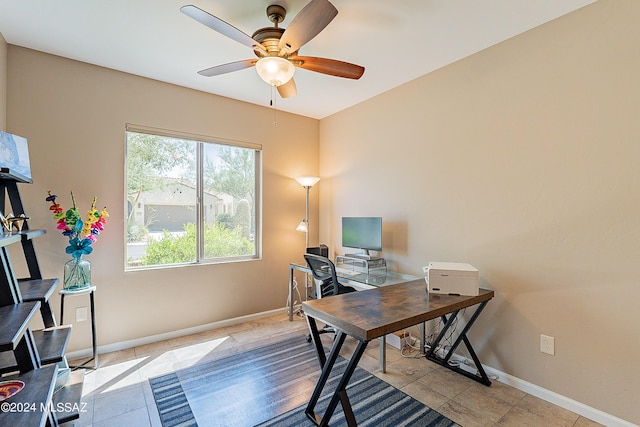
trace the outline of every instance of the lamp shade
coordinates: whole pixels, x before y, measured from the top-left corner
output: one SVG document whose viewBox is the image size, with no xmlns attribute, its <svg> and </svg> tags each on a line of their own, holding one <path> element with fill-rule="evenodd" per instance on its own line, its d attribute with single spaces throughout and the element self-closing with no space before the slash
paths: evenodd
<svg viewBox="0 0 640 427">
<path fill-rule="evenodd" d="M 319 177 L 307 176 L 302 176 L 304 177 L 300 177 L 296 178 L 296 180 L 301 186 L 306 187 L 313 187 L 320 179 Z"/>
<path fill-rule="evenodd" d="M 296 231 L 304 232 L 308 232 L 308 225 L 305 219 L 302 219 L 298 226 L 297 225 Z"/>
<path fill-rule="evenodd" d="M 269 56 L 259 59 L 255 65 L 258 74 L 262 80 L 271 85 L 276 87 L 288 82 L 292 77 L 295 71 L 294 65 L 289 61 L 283 58 L 275 56 Z"/>
</svg>

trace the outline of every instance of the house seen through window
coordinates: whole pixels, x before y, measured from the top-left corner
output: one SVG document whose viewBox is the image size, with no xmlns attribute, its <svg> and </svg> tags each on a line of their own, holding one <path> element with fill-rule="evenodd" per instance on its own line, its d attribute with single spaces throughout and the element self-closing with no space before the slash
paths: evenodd
<svg viewBox="0 0 640 427">
<path fill-rule="evenodd" d="M 125 221 L 126 225 L 126 270 L 166 266 L 254 259 L 259 256 L 259 207 L 256 202 L 259 198 L 260 145 L 255 144 L 210 140 L 202 141 L 186 135 L 133 127 L 128 125 L 126 135 L 126 184 L 127 206 Z"/>
</svg>

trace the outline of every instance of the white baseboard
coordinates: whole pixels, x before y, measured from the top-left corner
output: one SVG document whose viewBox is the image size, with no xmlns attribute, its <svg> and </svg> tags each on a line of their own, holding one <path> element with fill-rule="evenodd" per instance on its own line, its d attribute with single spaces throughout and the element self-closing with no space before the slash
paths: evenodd
<svg viewBox="0 0 640 427">
<path fill-rule="evenodd" d="M 584 417 L 609 427 L 638 427 L 637 425 L 614 416 L 605 412 L 592 407 L 536 385 L 492 368 L 485 368 L 488 374 L 497 376 L 499 381 L 534 396 L 576 413 Z"/>
<path fill-rule="evenodd" d="M 637 427 L 639 426 L 554 392 L 508 374 L 489 366 L 482 365 L 488 376 L 498 381 L 575 413 L 609 427 Z M 194 327 L 146 337 L 106 345 L 98 347 L 98 354 L 123 350 L 134 347 L 180 337 L 213 329 L 237 324 L 272 316 L 283 312 L 282 308 L 273 310 L 211 323 Z M 72 360 L 92 356 L 92 349 L 85 349 L 68 353 L 67 358 Z M 468 360 L 462 356 L 455 355 L 452 359 L 460 361 Z"/>
<path fill-rule="evenodd" d="M 230 326 L 275 315 L 283 312 L 282 308 L 240 317 L 239 317 L 183 329 L 136 339 L 98 346 L 98 354 L 106 353 L 128 349 L 138 346 L 145 345 L 202 332 L 222 327 Z M 66 355 L 69 360 L 84 358 L 92 356 L 92 349 L 90 348 L 67 353 Z"/>
<path fill-rule="evenodd" d="M 563 408 L 589 419 L 609 427 L 637 427 L 639 426 L 592 407 L 536 385 L 496 369 L 489 366 L 483 365 L 485 371 L 489 377 L 510 386 Z M 461 361 L 469 360 L 464 357 L 456 355 L 451 359 Z"/>
</svg>

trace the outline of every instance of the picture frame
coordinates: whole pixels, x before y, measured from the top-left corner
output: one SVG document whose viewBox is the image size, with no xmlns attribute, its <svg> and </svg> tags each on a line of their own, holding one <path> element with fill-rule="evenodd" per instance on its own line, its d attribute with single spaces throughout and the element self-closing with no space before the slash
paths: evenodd
<svg viewBox="0 0 640 427">
<path fill-rule="evenodd" d="M 23 137 L 6 132 L 0 130 L 0 178 L 13 180 L 26 183 L 32 183 L 30 163 L 27 139 Z"/>
</svg>

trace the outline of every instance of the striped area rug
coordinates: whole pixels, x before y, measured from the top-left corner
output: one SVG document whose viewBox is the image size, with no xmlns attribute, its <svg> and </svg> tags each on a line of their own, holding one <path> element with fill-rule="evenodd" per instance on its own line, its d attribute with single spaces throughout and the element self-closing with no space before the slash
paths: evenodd
<svg viewBox="0 0 640 427">
<path fill-rule="evenodd" d="M 153 391 L 155 402 L 160 414 L 163 426 L 197 427 L 197 424 L 182 388 L 176 373 L 172 373 L 158 377 L 149 379 Z"/>
<path fill-rule="evenodd" d="M 163 427 L 234 427 L 269 426 L 280 427 L 313 425 L 304 414 L 304 409 L 311 395 L 320 371 L 313 344 L 307 343 L 303 335 L 235 355 L 204 363 L 169 374 L 149 379 Z M 441 427 L 458 426 L 452 421 L 383 381 L 358 367 L 353 375 L 347 390 L 359 426 L 425 426 Z M 341 374 L 346 367 L 347 361 L 340 357 L 326 386 L 325 390 L 334 390 Z M 331 427 L 346 425 L 341 407 L 339 404 L 331 420 Z M 331 396 L 327 393 L 321 397 L 316 409 L 321 414 Z"/>
</svg>

